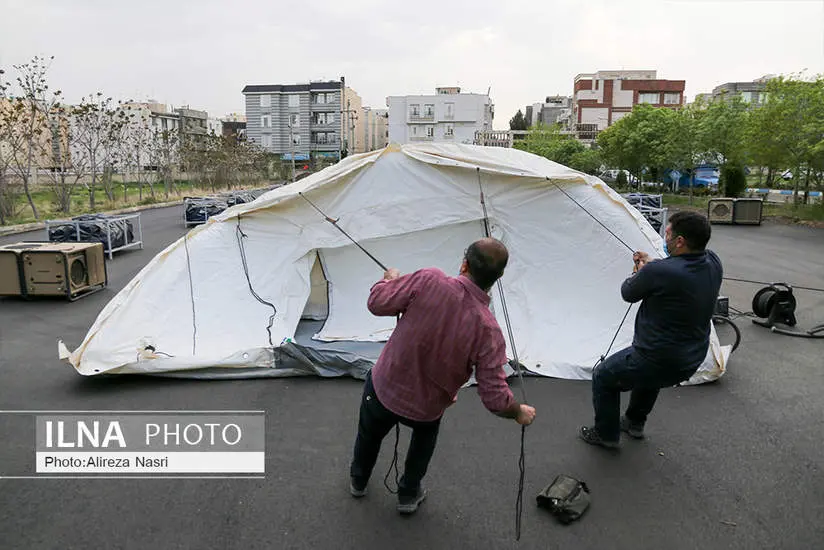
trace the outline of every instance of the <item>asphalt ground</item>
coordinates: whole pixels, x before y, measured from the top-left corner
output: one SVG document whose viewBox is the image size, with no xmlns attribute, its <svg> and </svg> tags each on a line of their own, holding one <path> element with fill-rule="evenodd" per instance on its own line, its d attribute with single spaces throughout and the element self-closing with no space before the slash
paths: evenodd
<svg viewBox="0 0 824 550">
<path fill-rule="evenodd" d="M 110 286 L 76 302 L 0 298 L 0 410 L 266 410 L 266 477 L 261 480 L 110 480 L 0 479 L 0 549 L 176 548 L 219 549 L 278 548 L 403 548 L 668 549 L 812 549 L 824 545 L 824 451 L 824 341 L 786 337 L 739 319 L 743 340 L 724 377 L 716 383 L 663 391 L 647 427 L 647 441 L 627 440 L 618 454 L 591 447 L 576 439 L 577 428 L 592 419 L 590 383 L 542 378 L 526 378 L 528 398 L 538 411 L 538 419 L 526 432 L 526 481 L 522 539 L 515 543 L 515 503 L 518 474 L 519 427 L 485 412 L 473 388 L 464 390 L 443 421 L 439 442 L 426 481 L 431 493 L 413 518 L 401 518 L 394 509 L 395 498 L 383 488 L 383 476 L 389 465 L 392 441 L 386 440 L 367 498 L 357 501 L 348 496 L 348 465 L 355 433 L 361 382 L 351 379 L 304 378 L 210 381 L 140 377 L 84 378 L 56 358 L 58 337 L 74 350 L 103 306 L 159 251 L 184 233 L 181 206 L 143 212 L 145 249 L 119 252 L 109 264 Z M 824 288 L 824 230 L 766 224 L 758 227 L 714 226 L 711 247 L 722 257 L 727 276 Z M 561 472 L 585 480 L 592 491 L 592 506 L 581 521 L 563 527 L 535 505 L 535 496 Z M 33 469 L 33 417 L 0 414 L 0 476 Z M 796 291 L 800 327 L 824 323 L 824 293 Z M 748 311 L 759 285 L 727 281 L 721 290 L 739 310 Z M 0 244 L 44 238 L 42 232 L 3 237 Z M 410 433 L 403 429 L 400 448 L 402 461 Z"/>
</svg>

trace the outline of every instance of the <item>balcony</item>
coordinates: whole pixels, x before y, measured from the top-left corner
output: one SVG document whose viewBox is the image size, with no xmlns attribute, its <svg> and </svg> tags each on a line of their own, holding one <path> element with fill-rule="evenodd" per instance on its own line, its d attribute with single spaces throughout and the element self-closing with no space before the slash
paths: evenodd
<svg viewBox="0 0 824 550">
<path fill-rule="evenodd" d="M 410 141 L 417 142 L 435 141 L 434 140 L 434 136 L 410 136 Z"/>
<path fill-rule="evenodd" d="M 450 121 L 455 119 L 455 117 L 454 113 L 446 113 L 441 116 L 442 120 L 450 120 Z"/>
<path fill-rule="evenodd" d="M 444 133 L 443 136 L 444 139 L 449 140 L 454 139 L 454 133 Z"/>
<path fill-rule="evenodd" d="M 435 117 L 434 116 L 434 112 L 430 113 L 409 113 L 409 122 L 433 122 Z"/>
<path fill-rule="evenodd" d="M 329 137 L 325 138 L 321 137 L 316 137 L 311 140 L 311 145 L 337 145 L 338 141 L 336 137 Z"/>
</svg>

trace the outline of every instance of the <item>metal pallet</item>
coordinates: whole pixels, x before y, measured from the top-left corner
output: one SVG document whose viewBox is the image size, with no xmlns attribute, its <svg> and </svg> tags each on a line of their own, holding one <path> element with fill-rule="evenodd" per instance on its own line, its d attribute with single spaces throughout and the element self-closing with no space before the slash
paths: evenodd
<svg viewBox="0 0 824 550">
<path fill-rule="evenodd" d="M 81 238 L 80 224 L 101 223 L 105 224 L 106 248 L 109 259 L 113 259 L 113 253 L 119 251 L 131 248 L 136 248 L 143 249 L 143 243 L 142 226 L 140 213 L 123 215 L 105 216 L 91 220 L 46 220 L 45 225 L 47 240 L 51 241 L 50 232 L 51 227 L 71 225 L 74 226 L 77 242 L 84 242 Z M 112 226 L 121 228 L 124 235 L 125 244 L 117 247 L 112 247 Z M 133 220 L 136 220 L 136 229 L 137 239 L 129 241 L 128 223 Z M 99 242 L 95 240 L 85 242 Z"/>
</svg>

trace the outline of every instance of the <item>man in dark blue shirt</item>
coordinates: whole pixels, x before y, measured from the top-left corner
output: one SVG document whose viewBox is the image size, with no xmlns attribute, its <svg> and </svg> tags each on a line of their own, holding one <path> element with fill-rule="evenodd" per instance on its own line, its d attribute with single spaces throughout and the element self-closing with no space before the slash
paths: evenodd
<svg viewBox="0 0 824 550">
<path fill-rule="evenodd" d="M 705 359 L 709 347 L 710 323 L 721 285 L 723 272 L 720 260 L 714 252 L 705 249 L 711 235 L 711 228 L 706 216 L 691 212 L 678 212 L 671 217 L 666 229 L 665 241 L 669 257 L 652 262 L 645 252 L 636 252 L 633 257 L 635 263 L 634 274 L 622 283 L 621 293 L 624 300 L 631 303 L 642 301 L 636 318 L 633 345 L 606 358 L 594 369 L 592 383 L 595 425 L 580 429 L 580 438 L 589 443 L 609 448 L 618 448 L 621 430 L 635 438 L 644 438 L 643 429 L 661 388 L 670 387 L 689 379 Z M 631 391 L 630 403 L 624 416 L 620 418 L 620 393 L 624 391 Z"/>
</svg>

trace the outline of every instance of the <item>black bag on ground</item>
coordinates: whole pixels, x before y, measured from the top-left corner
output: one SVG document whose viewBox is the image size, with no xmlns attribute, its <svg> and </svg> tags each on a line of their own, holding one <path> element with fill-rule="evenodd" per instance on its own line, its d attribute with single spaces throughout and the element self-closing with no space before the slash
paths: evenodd
<svg viewBox="0 0 824 550">
<path fill-rule="evenodd" d="M 586 483 L 565 475 L 558 475 L 537 497 L 537 505 L 548 510 L 563 524 L 568 524 L 580 518 L 588 507 L 590 503 L 590 493 Z"/>
</svg>

